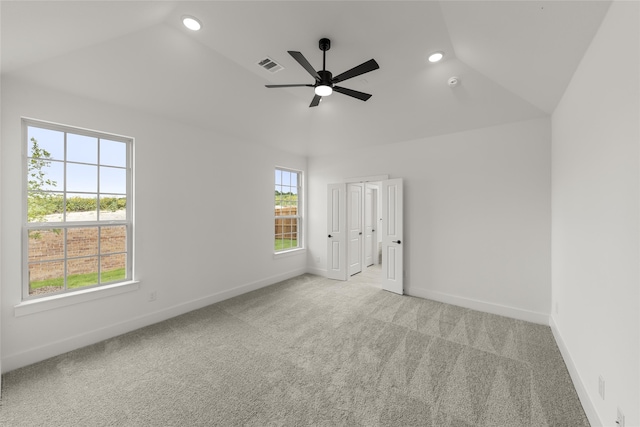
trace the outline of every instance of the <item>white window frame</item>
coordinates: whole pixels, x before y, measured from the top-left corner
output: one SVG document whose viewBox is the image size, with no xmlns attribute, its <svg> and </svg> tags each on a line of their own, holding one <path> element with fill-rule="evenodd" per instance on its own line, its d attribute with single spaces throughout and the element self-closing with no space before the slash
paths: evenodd
<svg viewBox="0 0 640 427">
<path fill-rule="evenodd" d="M 297 219 L 297 247 L 289 248 L 278 250 L 273 249 L 274 255 L 279 256 L 292 252 L 304 250 L 303 218 L 304 185 L 303 180 L 304 176 L 303 171 L 284 167 L 276 166 L 274 170 L 279 171 L 294 173 L 298 175 L 297 184 L 297 192 L 298 196 L 297 205 L 297 211 L 296 215 L 291 215 L 279 216 L 274 214 L 274 222 L 272 223 L 274 226 L 274 241 L 276 236 L 275 229 L 275 219 Z M 271 209 L 275 209 L 275 204 L 273 204 Z"/>
<path fill-rule="evenodd" d="M 134 261 L 133 209 L 134 205 L 133 184 L 133 164 L 134 138 L 125 136 L 22 117 L 22 146 L 23 150 L 22 191 L 22 216 L 23 220 L 22 241 L 22 302 L 35 302 L 44 298 L 82 294 L 86 297 L 86 292 L 103 288 L 113 294 L 114 286 L 133 283 Z M 100 220 L 100 184 L 98 175 L 97 201 L 97 218 L 93 221 L 75 221 L 65 222 L 66 210 L 63 205 L 63 220 L 58 222 L 28 222 L 28 169 L 30 142 L 28 138 L 28 127 L 32 127 L 65 132 L 64 143 L 65 158 L 61 160 L 65 169 L 68 162 L 66 157 L 67 149 L 67 134 L 73 134 L 126 143 L 126 197 L 127 201 L 126 210 L 126 218 L 122 220 Z M 66 287 L 67 274 L 66 261 L 70 258 L 64 248 L 64 289 L 59 291 L 36 295 L 29 295 L 29 232 L 36 230 L 62 229 L 66 236 L 67 229 L 76 228 L 98 228 L 98 248 L 96 256 L 98 257 L 98 282 L 100 278 L 100 236 L 98 227 L 109 227 L 110 226 L 126 226 L 126 258 L 125 279 L 118 280 L 70 289 Z M 67 194 L 66 188 L 62 188 L 58 193 Z M 101 165 L 98 152 L 97 169 Z"/>
</svg>

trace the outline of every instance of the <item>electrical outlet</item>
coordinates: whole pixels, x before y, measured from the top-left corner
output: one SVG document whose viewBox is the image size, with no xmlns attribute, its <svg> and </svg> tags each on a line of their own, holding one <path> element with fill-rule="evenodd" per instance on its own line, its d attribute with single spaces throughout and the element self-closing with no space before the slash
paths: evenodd
<svg viewBox="0 0 640 427">
<path fill-rule="evenodd" d="M 599 393 L 602 399 L 604 400 L 605 398 L 605 381 L 603 377 L 601 376 L 599 376 Z"/>
<path fill-rule="evenodd" d="M 153 302 L 157 300 L 157 291 L 153 291 L 149 293 L 148 300 L 149 302 Z"/>
<path fill-rule="evenodd" d="M 320 264 L 321 259 L 320 258 L 319 256 L 316 256 L 315 260 L 316 264 Z"/>
<path fill-rule="evenodd" d="M 617 415 L 616 426 L 619 427 L 625 427 L 625 419 L 624 415 L 620 409 L 621 408 L 617 408 Z"/>
</svg>

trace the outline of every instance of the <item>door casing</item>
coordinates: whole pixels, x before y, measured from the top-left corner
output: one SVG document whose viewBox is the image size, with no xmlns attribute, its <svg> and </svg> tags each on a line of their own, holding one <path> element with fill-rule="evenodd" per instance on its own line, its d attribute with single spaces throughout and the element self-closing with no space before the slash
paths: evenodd
<svg viewBox="0 0 640 427">
<path fill-rule="evenodd" d="M 394 214 L 394 220 L 392 229 L 396 231 L 393 237 L 388 239 L 394 246 L 388 244 L 385 250 L 384 236 L 379 240 L 383 240 L 382 245 L 383 254 L 382 258 L 384 278 L 382 288 L 402 295 L 404 274 L 403 265 L 403 211 L 402 207 L 403 202 L 402 179 L 388 180 L 388 174 L 368 177 L 352 178 L 345 180 L 345 183 L 329 184 L 328 189 L 328 231 L 334 230 L 328 234 L 327 271 L 327 277 L 339 280 L 348 280 L 349 252 L 346 248 L 348 239 L 348 231 L 339 231 L 340 227 L 335 227 L 335 218 L 341 219 L 343 229 L 347 229 L 347 211 L 349 204 L 347 200 L 347 188 L 349 184 L 363 183 L 366 190 L 367 184 L 374 186 L 380 185 L 377 196 L 381 199 L 388 196 L 384 191 L 390 189 L 389 185 L 385 186 L 385 182 L 390 183 L 393 193 L 393 202 L 401 204 L 391 211 L 387 200 L 386 210 L 381 208 L 379 215 L 383 221 L 376 221 L 376 234 L 381 233 L 384 226 L 389 227 L 389 221 L 385 222 L 386 215 Z M 390 259 L 397 260 L 389 270 L 388 263 Z M 360 251 L 361 263 L 364 263 L 364 250 Z M 342 266 L 341 270 L 334 269 L 337 266 Z M 338 248 L 339 252 L 333 250 Z"/>
</svg>

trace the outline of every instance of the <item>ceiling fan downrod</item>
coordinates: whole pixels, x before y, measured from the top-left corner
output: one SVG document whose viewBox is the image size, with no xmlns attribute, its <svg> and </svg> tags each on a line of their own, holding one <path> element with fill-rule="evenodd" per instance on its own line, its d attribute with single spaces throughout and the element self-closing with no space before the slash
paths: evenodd
<svg viewBox="0 0 640 427">
<path fill-rule="evenodd" d="M 330 50 L 331 45 L 331 41 L 327 38 L 323 38 L 319 40 L 319 47 L 323 52 L 323 71 L 327 70 L 326 69 L 326 51 Z"/>
</svg>

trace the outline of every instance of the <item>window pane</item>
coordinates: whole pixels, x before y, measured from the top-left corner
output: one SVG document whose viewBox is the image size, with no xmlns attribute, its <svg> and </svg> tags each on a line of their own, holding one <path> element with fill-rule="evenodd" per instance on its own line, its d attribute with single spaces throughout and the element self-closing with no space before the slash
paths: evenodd
<svg viewBox="0 0 640 427">
<path fill-rule="evenodd" d="M 101 254 L 120 252 L 126 252 L 126 226 L 111 226 L 107 227 L 101 227 L 100 236 L 100 250 Z"/>
<path fill-rule="evenodd" d="M 67 163 L 67 176 L 66 189 L 67 191 L 97 193 L 97 166 Z"/>
<path fill-rule="evenodd" d="M 29 157 L 46 158 L 61 160 L 64 160 L 64 134 L 63 132 L 33 127 L 29 126 L 27 132 Z"/>
<path fill-rule="evenodd" d="M 66 221 L 72 222 L 75 221 L 93 221 L 97 220 L 97 195 L 93 194 L 92 195 L 68 193 L 66 201 Z"/>
<path fill-rule="evenodd" d="M 27 167 L 28 169 L 28 174 L 27 189 L 30 191 L 61 191 L 64 187 L 64 163 L 62 162 L 39 159 L 28 159 Z"/>
<path fill-rule="evenodd" d="M 126 143 L 101 139 L 100 142 L 100 164 L 103 165 L 117 166 L 126 167 Z"/>
<path fill-rule="evenodd" d="M 69 258 L 96 255 L 98 254 L 98 227 L 84 227 L 80 228 L 71 228 L 67 229 L 67 257 Z"/>
<path fill-rule="evenodd" d="M 100 221 L 126 220 L 126 213 L 127 197 L 120 195 L 100 195 Z"/>
<path fill-rule="evenodd" d="M 77 288 L 128 280 L 127 267 L 131 262 L 128 240 L 132 225 L 127 216 L 127 202 L 132 202 L 127 184 L 131 171 L 128 157 L 131 152 L 131 140 L 117 141 L 106 135 L 106 139 L 85 135 L 84 130 L 58 125 L 54 126 L 59 130 L 51 130 L 38 127 L 50 125 L 23 118 L 25 132 L 22 149 L 27 153 L 23 185 L 27 206 L 25 245 L 23 264 L 28 273 L 23 279 L 24 297 L 72 291 Z M 55 230 L 43 228 L 46 222 L 60 228 Z"/>
<path fill-rule="evenodd" d="M 277 169 L 275 170 L 275 179 L 274 214 L 275 218 L 274 229 L 274 245 L 275 251 L 291 249 L 299 247 L 299 218 L 295 218 L 299 214 L 298 203 L 299 205 L 298 190 L 298 186 L 300 185 L 301 173 Z"/>
<path fill-rule="evenodd" d="M 69 259 L 67 262 L 67 289 L 71 289 L 94 285 L 98 283 L 98 257 L 91 257 L 87 258 Z"/>
<path fill-rule="evenodd" d="M 101 266 L 100 282 L 103 283 L 119 281 L 126 279 L 126 254 L 113 254 L 115 255 L 102 256 L 100 260 Z"/>
<path fill-rule="evenodd" d="M 28 267 L 29 269 L 29 295 L 37 295 L 50 293 L 59 291 L 64 289 L 64 261 L 56 261 L 58 262 L 34 263 L 30 263 Z"/>
<path fill-rule="evenodd" d="M 283 240 L 278 236 L 277 235 L 275 241 L 274 250 L 277 251 L 282 250 L 283 246 Z"/>
<path fill-rule="evenodd" d="M 60 229 L 56 229 L 54 230 L 33 230 L 29 231 L 28 246 L 28 262 L 38 262 L 47 260 L 64 259 L 64 232 Z"/>
<path fill-rule="evenodd" d="M 113 193 L 126 194 L 126 169 L 107 167 L 100 167 L 100 193 Z"/>
<path fill-rule="evenodd" d="M 67 161 L 79 162 L 96 164 L 98 159 L 97 157 L 98 143 L 97 138 L 77 134 L 67 133 Z"/>
<path fill-rule="evenodd" d="M 58 222 L 62 221 L 63 198 L 62 194 L 38 192 L 29 192 L 27 195 L 27 216 L 28 222 Z"/>
</svg>

